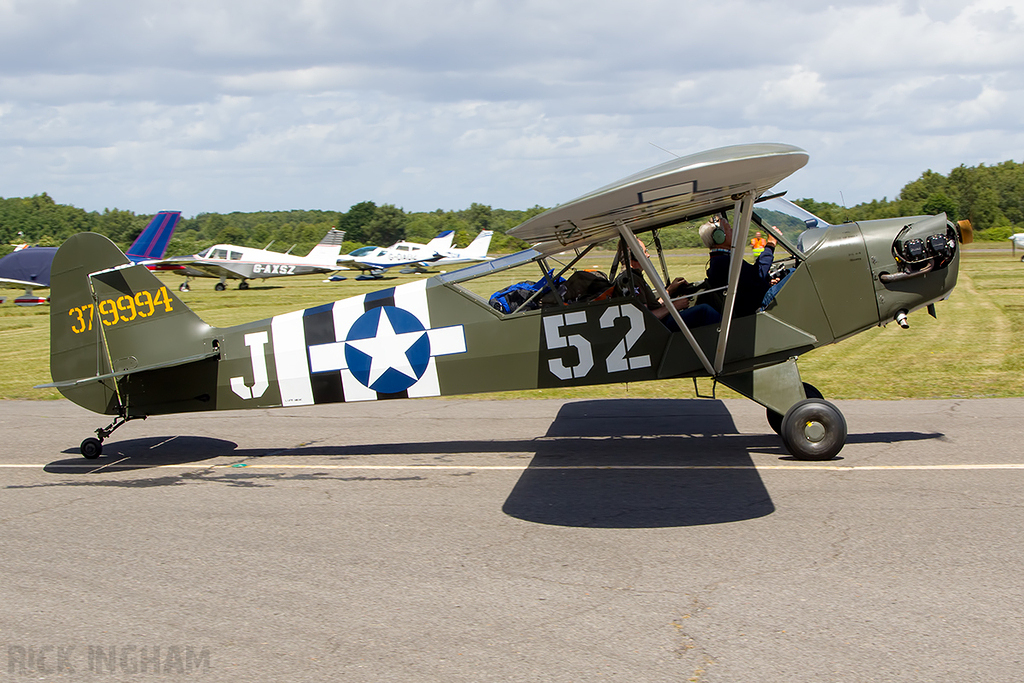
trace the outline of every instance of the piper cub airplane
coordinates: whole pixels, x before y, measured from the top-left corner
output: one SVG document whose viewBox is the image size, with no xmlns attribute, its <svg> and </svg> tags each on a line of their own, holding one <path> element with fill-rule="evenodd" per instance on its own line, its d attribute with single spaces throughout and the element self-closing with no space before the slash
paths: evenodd
<svg viewBox="0 0 1024 683">
<path fill-rule="evenodd" d="M 230 328 L 209 327 L 144 267 L 133 266 L 107 238 L 89 233 L 75 235 L 62 246 L 52 265 L 51 383 L 78 405 L 116 418 L 80 444 L 85 458 L 99 457 L 104 439 L 128 421 L 160 414 L 404 398 L 708 376 L 763 405 L 788 451 L 801 460 L 832 459 L 845 444 L 847 429 L 842 413 L 799 377 L 798 355 L 893 320 L 905 325 L 907 314 L 946 298 L 956 284 L 961 243 L 971 240 L 969 224 L 953 224 L 942 214 L 807 228 L 796 241 L 772 229 L 754 211 L 755 203 L 772 187 L 807 163 L 807 152 L 784 144 L 754 144 L 717 149 L 670 161 L 612 184 L 526 221 L 509 232 L 533 244 L 533 248 L 446 274 Z M 616 239 L 631 252 L 662 301 L 669 301 L 667 272 L 659 273 L 638 239 L 665 227 L 731 211 L 733 228 L 727 285 L 718 298 L 722 321 L 691 329 L 673 305 L 667 307 L 678 331 L 673 331 L 628 289 L 584 296 L 563 280 L 597 244 Z M 753 314 L 733 315 L 750 223 L 778 239 L 776 262 L 788 275 L 769 301 Z M 543 285 L 508 313 L 489 304 L 490 295 L 525 277 Z"/>
</svg>

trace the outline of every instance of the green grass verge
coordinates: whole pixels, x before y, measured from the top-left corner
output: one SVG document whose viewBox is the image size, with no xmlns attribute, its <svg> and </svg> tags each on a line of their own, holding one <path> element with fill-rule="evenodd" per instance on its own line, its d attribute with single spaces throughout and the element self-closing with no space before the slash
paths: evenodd
<svg viewBox="0 0 1024 683">
<path fill-rule="evenodd" d="M 800 357 L 802 378 L 818 387 L 826 397 L 840 399 L 963 398 L 1024 396 L 1024 308 L 1024 265 L 1006 250 L 967 249 L 964 255 L 958 284 L 949 300 L 938 304 L 938 320 L 920 311 L 911 316 L 909 331 L 890 324 Z M 249 290 L 213 291 L 214 279 L 193 280 L 191 292 L 178 295 L 210 325 L 227 326 L 256 320 L 411 281 L 424 276 L 394 274 L 384 281 L 323 283 L 320 276 L 284 278 L 254 284 Z M 0 306 L 0 399 L 59 399 L 57 390 L 31 388 L 50 381 L 48 365 L 49 307 L 20 308 L 8 303 Z M 692 379 L 479 395 L 485 398 L 693 397 Z M 671 255 L 670 272 L 698 279 L 707 256 L 696 251 Z M 492 292 L 509 283 L 499 277 L 478 283 L 480 293 Z M 610 255 L 602 251 L 581 265 L 607 268 Z M 702 395 L 712 392 L 711 380 L 697 380 Z M 167 274 L 161 276 L 175 291 L 181 278 Z M 717 397 L 736 396 L 722 386 L 717 389 Z"/>
</svg>

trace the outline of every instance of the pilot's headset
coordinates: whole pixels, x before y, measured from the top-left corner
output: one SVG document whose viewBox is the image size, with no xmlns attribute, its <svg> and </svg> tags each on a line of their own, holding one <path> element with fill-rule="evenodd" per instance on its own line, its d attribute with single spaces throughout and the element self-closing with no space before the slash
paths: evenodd
<svg viewBox="0 0 1024 683">
<path fill-rule="evenodd" d="M 727 236 L 717 217 L 707 223 L 701 226 L 700 231 L 701 238 L 707 248 L 713 249 L 725 243 Z"/>
<path fill-rule="evenodd" d="M 712 217 L 712 222 L 714 226 L 714 229 L 711 235 L 711 240 L 714 245 L 722 245 L 726 240 L 726 231 L 722 228 L 719 216 Z"/>
</svg>

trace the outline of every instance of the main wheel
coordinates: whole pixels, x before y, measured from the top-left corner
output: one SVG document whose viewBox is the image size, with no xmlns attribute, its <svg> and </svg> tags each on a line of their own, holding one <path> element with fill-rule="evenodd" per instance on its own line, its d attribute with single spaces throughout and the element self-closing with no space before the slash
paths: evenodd
<svg viewBox="0 0 1024 683">
<path fill-rule="evenodd" d="M 242 281 L 238 286 L 239 291 L 240 290 L 245 290 L 249 289 L 249 285 L 246 281 Z"/>
<path fill-rule="evenodd" d="M 784 416 L 769 408 L 766 408 L 766 417 L 770 426 L 776 434 L 781 434 L 781 427 Z M 806 397 L 808 399 L 812 398 L 821 399 L 824 397 L 819 390 L 811 384 L 804 382 L 803 385 Z"/>
<path fill-rule="evenodd" d="M 182 292 L 188 292 L 190 291 L 190 287 L 188 283 L 187 282 L 183 282 L 183 283 L 179 285 L 179 291 Z"/>
<path fill-rule="evenodd" d="M 224 283 L 217 283 L 215 286 L 215 290 L 218 291 L 223 291 L 227 288 L 226 287 Z"/>
<path fill-rule="evenodd" d="M 80 446 L 81 454 L 87 459 L 97 459 L 102 453 L 102 442 L 98 439 L 93 437 L 89 437 L 84 439 Z"/>
<path fill-rule="evenodd" d="M 787 411 L 781 426 L 780 435 L 788 451 L 798 460 L 813 461 L 829 460 L 836 456 L 845 444 L 847 433 L 846 421 L 841 412 L 832 404 L 823 400 L 812 398 L 798 402 Z"/>
</svg>

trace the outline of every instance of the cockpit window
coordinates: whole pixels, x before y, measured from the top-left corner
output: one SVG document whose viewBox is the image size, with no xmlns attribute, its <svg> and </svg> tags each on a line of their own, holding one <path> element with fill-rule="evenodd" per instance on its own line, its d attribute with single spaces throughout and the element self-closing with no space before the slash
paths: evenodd
<svg viewBox="0 0 1024 683">
<path fill-rule="evenodd" d="M 784 198 L 778 197 L 755 205 L 754 210 L 765 224 L 778 228 L 786 238 L 795 243 L 799 250 L 805 254 L 809 251 L 819 242 L 825 231 L 830 226 L 827 222 Z"/>
</svg>

